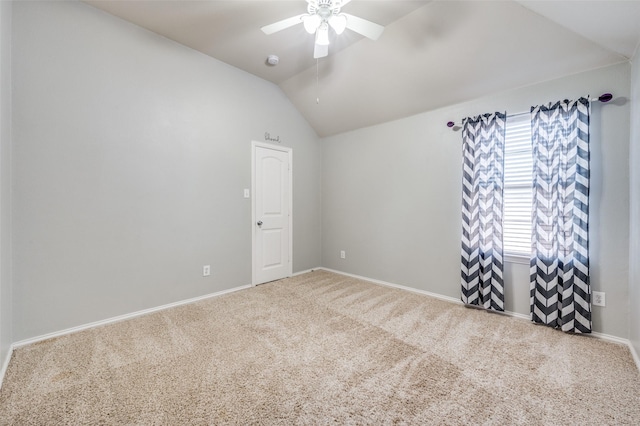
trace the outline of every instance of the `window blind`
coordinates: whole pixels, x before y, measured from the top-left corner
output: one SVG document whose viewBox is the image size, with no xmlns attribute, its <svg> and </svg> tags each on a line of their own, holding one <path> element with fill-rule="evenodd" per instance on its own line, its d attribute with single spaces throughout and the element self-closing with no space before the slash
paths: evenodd
<svg viewBox="0 0 640 426">
<path fill-rule="evenodd" d="M 531 251 L 531 228 L 533 165 L 531 139 L 531 124 L 530 113 L 506 117 L 504 172 L 504 186 L 503 241 L 504 254 L 508 256 L 524 257 L 529 258 Z"/>
</svg>

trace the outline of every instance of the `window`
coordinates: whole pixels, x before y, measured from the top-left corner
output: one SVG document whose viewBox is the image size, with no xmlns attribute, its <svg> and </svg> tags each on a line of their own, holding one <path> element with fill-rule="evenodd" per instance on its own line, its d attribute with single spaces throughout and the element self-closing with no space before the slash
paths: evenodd
<svg viewBox="0 0 640 426">
<path fill-rule="evenodd" d="M 531 141 L 531 116 L 527 113 L 507 117 L 506 124 L 504 161 L 504 190 L 503 201 L 504 205 L 503 220 L 503 244 L 504 254 L 507 260 L 526 261 L 528 263 L 531 251 L 531 226 L 533 165 Z"/>
</svg>

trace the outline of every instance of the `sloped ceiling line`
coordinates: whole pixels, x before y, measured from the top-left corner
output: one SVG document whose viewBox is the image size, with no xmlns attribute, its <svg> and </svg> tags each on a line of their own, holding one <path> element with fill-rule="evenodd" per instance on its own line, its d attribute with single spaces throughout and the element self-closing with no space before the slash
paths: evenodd
<svg viewBox="0 0 640 426">
<path fill-rule="evenodd" d="M 537 1 L 525 0 L 493 1 L 405 1 L 401 0 L 351 1 L 344 11 L 386 26 L 383 35 L 375 42 L 348 31 L 333 39 L 329 56 L 320 62 L 320 80 L 321 102 L 317 104 L 313 38 L 300 25 L 268 36 L 259 29 L 265 25 L 305 11 L 306 1 L 196 1 L 172 0 L 159 2 L 87 0 L 86 3 L 248 72 L 279 85 L 316 131 L 322 137 L 384 122 L 506 90 L 618 63 L 634 55 L 640 41 L 640 1 Z M 277 67 L 266 66 L 268 54 L 277 54 L 281 60 Z"/>
</svg>

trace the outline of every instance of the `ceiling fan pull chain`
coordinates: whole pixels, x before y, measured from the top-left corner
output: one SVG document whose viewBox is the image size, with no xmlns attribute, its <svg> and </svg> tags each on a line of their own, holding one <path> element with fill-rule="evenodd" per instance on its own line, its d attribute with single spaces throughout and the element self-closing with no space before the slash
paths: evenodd
<svg viewBox="0 0 640 426">
<path fill-rule="evenodd" d="M 316 90 L 317 94 L 316 103 L 319 104 L 319 60 L 320 59 L 316 58 Z"/>
</svg>

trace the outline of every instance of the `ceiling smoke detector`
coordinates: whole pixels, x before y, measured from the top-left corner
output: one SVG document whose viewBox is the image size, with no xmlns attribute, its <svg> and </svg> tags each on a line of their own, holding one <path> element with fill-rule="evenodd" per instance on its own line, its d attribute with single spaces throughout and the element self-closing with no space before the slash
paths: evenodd
<svg viewBox="0 0 640 426">
<path fill-rule="evenodd" d="M 267 61 L 266 61 L 268 65 L 275 66 L 279 63 L 279 57 L 276 55 L 270 55 L 267 57 Z"/>
</svg>

